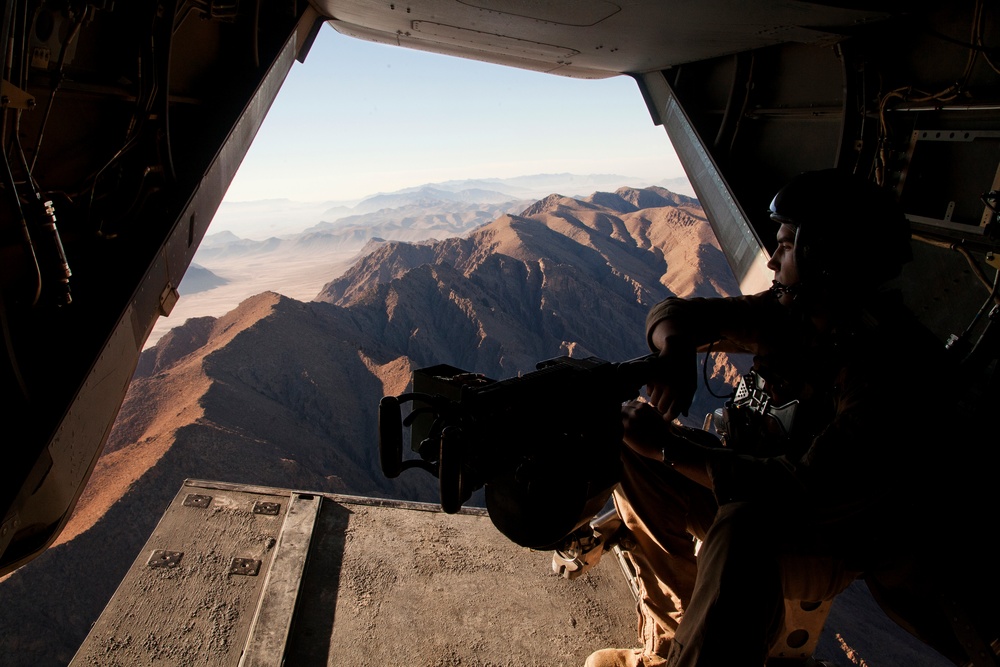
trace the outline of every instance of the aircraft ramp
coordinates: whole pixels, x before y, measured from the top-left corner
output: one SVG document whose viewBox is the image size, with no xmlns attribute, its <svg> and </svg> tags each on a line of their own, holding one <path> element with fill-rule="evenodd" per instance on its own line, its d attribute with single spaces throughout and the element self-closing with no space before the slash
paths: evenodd
<svg viewBox="0 0 1000 667">
<path fill-rule="evenodd" d="M 456 514 L 442 513 L 439 506 L 187 479 L 70 664 L 74 667 L 123 665 L 344 666 L 384 665 L 489 667 L 580 666 L 591 651 L 608 646 L 633 646 L 636 632 L 633 593 L 616 558 L 605 558 L 588 575 L 569 581 L 551 573 L 551 552 L 531 551 L 508 541 L 492 524 L 485 511 L 467 508 Z"/>
</svg>

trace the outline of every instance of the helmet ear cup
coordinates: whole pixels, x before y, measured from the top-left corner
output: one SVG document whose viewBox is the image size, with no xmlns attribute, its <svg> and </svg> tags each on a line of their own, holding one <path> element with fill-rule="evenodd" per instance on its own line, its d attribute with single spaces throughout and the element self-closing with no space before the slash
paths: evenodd
<svg viewBox="0 0 1000 667">
<path fill-rule="evenodd" d="M 811 240 L 812 235 L 804 226 L 800 225 L 796 227 L 794 243 L 794 255 L 800 282 L 809 282 L 817 277 L 816 269 L 818 265 L 817 258 L 818 251 L 814 246 Z"/>
<path fill-rule="evenodd" d="M 838 253 L 838 249 L 830 238 L 824 238 L 822 231 L 814 225 L 798 225 L 796 229 L 794 254 L 800 282 L 811 283 L 815 286 L 833 282 L 838 273 L 837 269 L 838 264 L 832 261 Z"/>
</svg>

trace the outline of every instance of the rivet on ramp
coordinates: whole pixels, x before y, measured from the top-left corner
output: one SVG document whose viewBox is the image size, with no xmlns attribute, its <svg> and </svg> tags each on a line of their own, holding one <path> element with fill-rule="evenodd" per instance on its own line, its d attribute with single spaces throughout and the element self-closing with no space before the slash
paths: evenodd
<svg viewBox="0 0 1000 667">
<path fill-rule="evenodd" d="M 229 573 L 247 576 L 257 576 L 259 572 L 261 561 L 247 558 L 233 558 L 230 566 Z"/>
<path fill-rule="evenodd" d="M 151 567 L 175 567 L 179 564 L 184 552 L 179 552 L 163 550 L 154 550 L 146 564 Z"/>
<path fill-rule="evenodd" d="M 263 502 L 257 501 L 254 506 L 253 511 L 255 514 L 276 515 L 280 512 L 280 503 L 272 502 Z"/>
<path fill-rule="evenodd" d="M 212 496 L 196 494 L 188 494 L 182 504 L 187 507 L 208 508 L 211 502 Z"/>
</svg>

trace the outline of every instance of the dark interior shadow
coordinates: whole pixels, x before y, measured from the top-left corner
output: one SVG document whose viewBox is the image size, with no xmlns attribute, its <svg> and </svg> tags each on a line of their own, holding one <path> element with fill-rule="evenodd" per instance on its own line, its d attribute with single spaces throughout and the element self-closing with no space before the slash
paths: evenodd
<svg viewBox="0 0 1000 667">
<path fill-rule="evenodd" d="M 294 624 L 286 647 L 285 667 L 310 667 L 327 665 L 336 610 L 338 592 L 345 548 L 345 534 L 352 512 L 343 505 L 324 497 L 314 530 L 308 558 L 297 602 Z"/>
</svg>

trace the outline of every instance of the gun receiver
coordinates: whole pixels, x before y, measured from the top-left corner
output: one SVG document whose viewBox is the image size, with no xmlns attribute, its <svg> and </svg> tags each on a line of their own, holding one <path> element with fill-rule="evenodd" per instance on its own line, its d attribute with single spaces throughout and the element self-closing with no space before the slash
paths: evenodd
<svg viewBox="0 0 1000 667">
<path fill-rule="evenodd" d="M 443 364 L 413 371 L 411 392 L 382 398 L 379 407 L 379 449 L 382 472 L 393 479 L 409 468 L 422 468 L 439 478 L 441 506 L 446 513 L 456 513 L 475 491 L 485 487 L 486 508 L 494 525 L 513 542 L 533 549 L 548 549 L 595 516 L 603 507 L 621 476 L 622 403 L 636 397 L 649 376 L 653 356 L 647 356 L 616 364 L 595 358 L 558 357 L 538 363 L 534 372 L 499 381 Z M 410 428 L 411 448 L 420 458 L 403 460 L 403 427 Z M 412 403 L 411 412 L 403 419 L 402 405 Z"/>
</svg>

